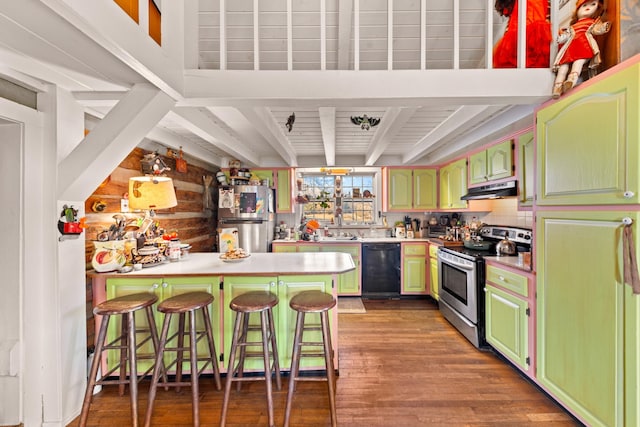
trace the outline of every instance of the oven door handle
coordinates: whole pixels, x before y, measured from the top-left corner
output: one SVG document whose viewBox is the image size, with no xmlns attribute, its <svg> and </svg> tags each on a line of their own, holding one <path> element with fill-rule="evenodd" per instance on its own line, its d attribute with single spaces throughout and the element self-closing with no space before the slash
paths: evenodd
<svg viewBox="0 0 640 427">
<path fill-rule="evenodd" d="M 471 271 L 475 268 L 475 265 L 468 265 L 460 263 L 458 263 L 453 260 L 449 259 L 445 259 L 439 254 L 438 253 L 438 257 L 443 263 L 451 265 L 459 268 L 464 270 Z"/>
</svg>

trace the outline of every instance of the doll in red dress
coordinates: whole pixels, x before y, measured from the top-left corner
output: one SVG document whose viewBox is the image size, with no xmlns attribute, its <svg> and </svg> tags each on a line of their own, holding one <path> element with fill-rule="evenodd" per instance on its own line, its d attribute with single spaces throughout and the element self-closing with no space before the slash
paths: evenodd
<svg viewBox="0 0 640 427">
<path fill-rule="evenodd" d="M 526 68 L 545 68 L 549 67 L 551 36 L 550 24 L 548 19 L 549 11 L 548 0 L 527 0 L 526 15 Z M 518 11 L 518 0 L 496 0 L 495 9 L 501 15 L 509 18 L 503 37 L 495 45 L 493 51 L 493 68 L 517 68 Z"/>
<path fill-rule="evenodd" d="M 604 10 L 603 0 L 576 0 L 576 11 L 569 27 L 561 30 L 558 40 L 560 47 L 553 65 L 553 71 L 557 73 L 552 92 L 552 97 L 557 98 L 563 93 L 574 87 L 585 65 L 589 60 L 589 69 L 596 69 L 601 62 L 599 47 L 594 37 L 608 32 L 610 28 L 610 22 L 601 22 L 600 17 Z"/>
</svg>

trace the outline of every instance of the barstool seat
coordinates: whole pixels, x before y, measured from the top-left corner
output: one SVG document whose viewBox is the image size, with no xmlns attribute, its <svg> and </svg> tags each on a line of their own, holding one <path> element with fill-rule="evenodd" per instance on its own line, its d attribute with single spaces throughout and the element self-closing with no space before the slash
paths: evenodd
<svg viewBox="0 0 640 427">
<path fill-rule="evenodd" d="M 153 366 L 140 375 L 137 371 L 137 360 L 148 359 L 156 360 L 156 355 L 159 348 L 158 335 L 151 306 L 158 300 L 157 295 L 150 293 L 138 293 L 119 297 L 105 301 L 97 305 L 93 311 L 94 315 L 103 316 L 98 334 L 94 356 L 90 371 L 79 424 L 82 427 L 86 425 L 94 387 L 100 385 L 118 384 L 120 396 L 124 394 L 125 385 L 129 383 L 131 405 L 132 423 L 134 427 L 138 427 L 138 381 L 152 371 Z M 102 352 L 109 350 L 120 350 L 120 360 L 116 365 L 98 379 L 98 370 L 102 360 Z M 121 334 L 112 341 L 106 344 L 106 337 L 110 318 L 115 315 L 121 315 Z M 137 328 L 135 321 L 135 312 L 143 309 L 145 310 L 148 328 Z M 151 339 L 155 352 L 151 355 L 137 356 L 137 350 Z M 138 343 L 136 339 L 136 335 L 142 333 L 149 334 Z M 119 369 L 118 379 L 108 379 Z M 129 374 L 127 377 L 127 360 L 129 368 Z M 162 371 L 162 364 L 160 360 L 160 371 Z"/>
<path fill-rule="evenodd" d="M 214 372 L 214 379 L 217 390 L 221 389 L 220 374 L 208 306 L 215 300 L 211 294 L 204 292 L 190 292 L 166 299 L 158 305 L 157 310 L 165 315 L 157 354 L 157 358 L 149 393 L 147 410 L 145 420 L 145 427 L 150 425 L 157 388 L 159 384 L 165 387 L 175 387 L 178 392 L 182 386 L 191 385 L 193 425 L 199 427 L 199 377 L 206 368 L 211 364 Z M 160 368 L 162 359 L 167 351 L 176 351 L 176 359 L 167 366 L 167 370 L 174 366 L 176 367 L 175 381 L 170 382 L 165 379 L 160 381 Z M 189 353 L 190 373 L 189 381 L 183 381 L 183 355 L 185 351 Z M 209 356 L 199 356 L 197 352 L 197 344 L 203 338 L 207 340 Z M 179 315 L 177 332 L 169 336 L 169 328 L 173 314 Z M 197 330 L 196 315 L 196 310 L 200 310 L 203 316 L 204 330 Z M 185 315 L 189 313 L 189 325 L 188 329 L 189 345 L 185 346 L 184 342 L 185 334 Z M 178 339 L 175 347 L 168 346 L 174 339 Z M 198 368 L 198 361 L 205 361 L 202 367 Z"/>
<path fill-rule="evenodd" d="M 272 308 L 278 304 L 278 297 L 269 291 L 251 291 L 233 298 L 229 306 L 236 314 L 225 387 L 220 426 L 225 426 L 232 382 L 238 382 L 238 391 L 240 390 L 241 382 L 248 381 L 264 380 L 266 385 L 268 420 L 270 427 L 275 425 L 274 416 L 271 379 L 273 374 L 275 377 L 277 390 L 281 390 L 281 379 Z M 244 377 L 244 364 L 247 357 L 262 357 L 264 366 L 264 376 L 258 376 Z M 260 327 L 249 326 L 250 313 L 260 313 Z M 248 335 L 250 331 L 261 330 L 261 341 L 248 341 Z M 254 347 L 261 346 L 263 352 L 247 352 L 247 347 Z M 235 365 L 237 349 L 240 349 L 238 364 Z M 274 364 L 269 363 L 271 357 Z"/>
<path fill-rule="evenodd" d="M 301 381 L 327 381 L 328 389 L 332 427 L 337 425 L 336 403 L 335 401 L 336 379 L 333 361 L 333 353 L 328 315 L 329 310 L 336 306 L 336 299 L 331 295 L 318 290 L 311 290 L 298 293 L 290 300 L 290 307 L 297 312 L 295 334 L 289 383 L 284 422 L 285 427 L 289 425 L 291 411 L 296 382 Z M 324 356 L 326 372 L 326 376 L 299 376 L 300 357 L 318 357 Z M 317 331 L 322 330 L 322 341 L 303 341 L 303 332 L 308 331 Z M 306 313 L 320 313 L 320 326 L 314 325 L 305 325 L 305 317 Z M 307 352 L 303 353 L 301 348 L 307 346 L 320 346 L 324 348 L 322 353 Z"/>
</svg>

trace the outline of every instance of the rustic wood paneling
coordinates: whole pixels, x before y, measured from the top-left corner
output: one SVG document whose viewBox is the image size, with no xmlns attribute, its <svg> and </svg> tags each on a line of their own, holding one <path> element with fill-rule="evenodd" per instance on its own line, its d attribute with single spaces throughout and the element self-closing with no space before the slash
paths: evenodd
<svg viewBox="0 0 640 427">
<path fill-rule="evenodd" d="M 215 176 L 216 170 L 210 170 L 188 164 L 187 173 L 180 173 L 176 171 L 174 158 L 162 157 L 170 169 L 165 175 L 173 179 L 178 203 L 177 207 L 157 211 L 156 218 L 160 226 L 169 231 L 177 230 L 181 242 L 193 245 L 191 252 L 212 252 L 217 250 L 216 235 L 217 211 L 203 209 L 204 176 Z M 94 241 L 99 233 L 115 223 L 113 216 L 120 213 L 121 206 L 120 201 L 128 190 L 129 177 L 142 175 L 141 168 L 141 159 L 149 152 L 136 147 L 102 183 L 85 202 L 86 223 L 88 227 L 85 231 L 85 261 L 87 269 L 92 269 L 91 260 L 94 249 Z M 94 342 L 91 285 L 91 279 L 87 277 L 87 343 L 90 348 Z M 103 212 L 95 212 L 91 209 L 96 201 L 102 201 L 107 204 Z M 215 178 L 210 189 L 213 200 L 217 200 L 217 188 Z M 122 214 L 129 218 L 143 216 L 144 212 L 131 212 Z"/>
</svg>

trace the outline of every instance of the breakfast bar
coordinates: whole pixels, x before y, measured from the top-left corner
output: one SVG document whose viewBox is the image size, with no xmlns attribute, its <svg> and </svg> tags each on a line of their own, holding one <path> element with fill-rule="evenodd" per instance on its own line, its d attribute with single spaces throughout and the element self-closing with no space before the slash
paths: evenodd
<svg viewBox="0 0 640 427">
<path fill-rule="evenodd" d="M 91 272 L 94 306 L 106 300 L 134 293 L 151 292 L 158 296 L 158 303 L 173 296 L 188 292 L 203 291 L 213 294 L 214 300 L 210 307 L 214 339 L 221 354 L 221 372 L 227 372 L 233 327 L 234 313 L 229 307 L 229 302 L 242 293 L 259 290 L 268 291 L 276 295 L 279 300 L 274 312 L 280 366 L 287 371 L 291 365 L 291 352 L 293 345 L 296 313 L 289 306 L 290 299 L 303 290 L 318 290 L 335 296 L 342 276 L 356 268 L 350 255 L 342 253 L 326 252 L 322 253 L 254 253 L 240 260 L 223 260 L 220 253 L 193 253 L 179 261 L 166 263 L 125 273 L 115 272 L 101 273 Z M 337 309 L 330 310 L 330 320 L 334 353 L 334 365 L 338 370 Z M 309 358 L 300 369 L 314 369 L 322 366 L 324 360 Z M 103 369 L 113 366 L 116 361 L 111 361 L 108 355 L 103 362 Z M 140 372 L 144 371 L 146 361 L 140 360 Z M 100 318 L 96 318 L 96 336 L 100 326 Z M 248 364 L 248 368 L 259 369 L 260 364 L 256 362 L 254 366 Z M 161 320 L 156 312 L 156 322 L 161 325 Z M 117 325 L 113 325 L 112 335 L 116 332 Z M 148 351 L 153 351 L 149 345 Z"/>
</svg>

